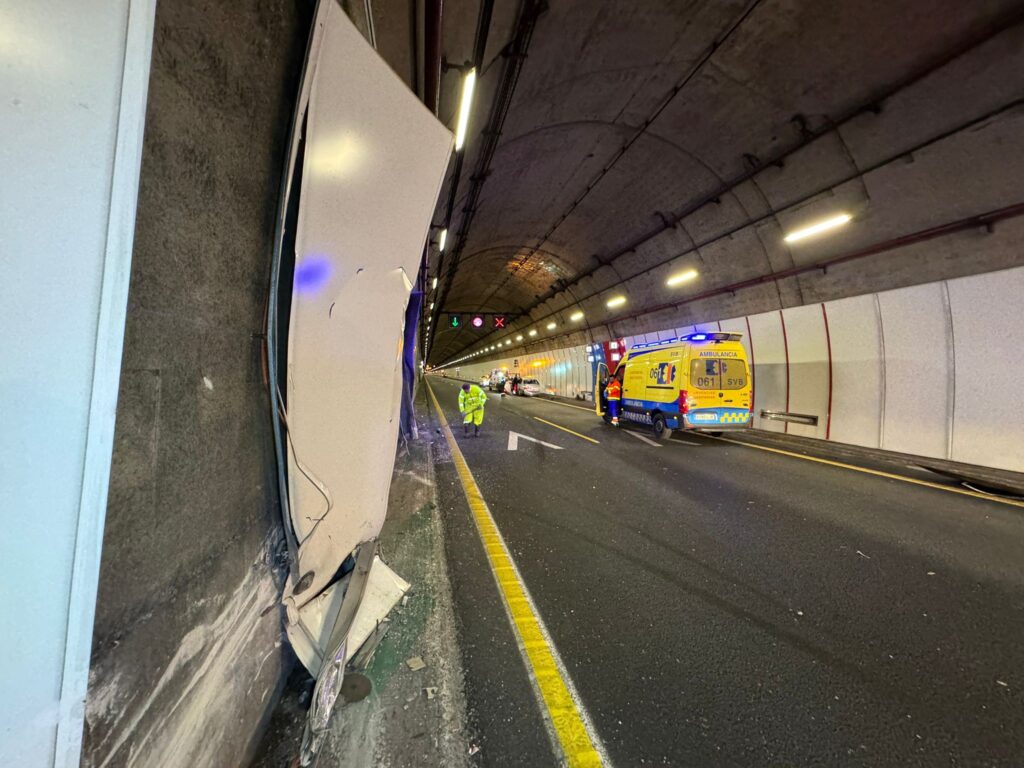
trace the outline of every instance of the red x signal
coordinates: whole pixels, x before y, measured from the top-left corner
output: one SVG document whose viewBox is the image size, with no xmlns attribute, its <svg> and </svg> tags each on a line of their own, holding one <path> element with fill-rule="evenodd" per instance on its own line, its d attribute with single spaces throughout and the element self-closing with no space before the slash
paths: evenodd
<svg viewBox="0 0 1024 768">
<path fill-rule="evenodd" d="M 496 315 L 493 317 L 494 327 L 496 329 L 502 329 L 506 327 L 506 316 Z"/>
</svg>

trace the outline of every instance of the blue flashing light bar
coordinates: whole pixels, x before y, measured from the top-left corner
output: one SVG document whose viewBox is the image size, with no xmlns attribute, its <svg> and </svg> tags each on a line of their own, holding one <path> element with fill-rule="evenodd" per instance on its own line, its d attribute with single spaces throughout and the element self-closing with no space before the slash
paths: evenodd
<svg viewBox="0 0 1024 768">
<path fill-rule="evenodd" d="M 742 333 L 724 332 L 708 332 L 704 333 L 696 333 L 674 338 L 653 342 L 634 344 L 632 349 L 644 349 L 668 345 L 681 342 L 712 341 L 739 341 L 742 337 Z"/>
</svg>

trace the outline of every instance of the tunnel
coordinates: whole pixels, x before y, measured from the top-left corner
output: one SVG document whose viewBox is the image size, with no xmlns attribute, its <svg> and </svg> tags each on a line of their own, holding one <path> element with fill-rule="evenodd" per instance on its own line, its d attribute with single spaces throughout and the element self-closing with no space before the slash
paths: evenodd
<svg viewBox="0 0 1024 768">
<path fill-rule="evenodd" d="M 0 266 L 0 502 L 2 516 L 0 765 L 16 767 L 577 766 L 1022 766 L 1024 744 L 1024 311 L 1024 6 L 1011 0 L 603 0 L 113 0 L 106 2 L 0 3 Z"/>
</svg>

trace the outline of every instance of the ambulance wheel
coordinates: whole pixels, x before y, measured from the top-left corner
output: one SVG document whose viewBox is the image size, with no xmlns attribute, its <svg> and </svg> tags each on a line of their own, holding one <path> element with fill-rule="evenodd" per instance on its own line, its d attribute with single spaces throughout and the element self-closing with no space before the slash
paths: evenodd
<svg viewBox="0 0 1024 768">
<path fill-rule="evenodd" d="M 667 426 L 664 416 L 660 414 L 656 414 L 652 420 L 652 425 L 655 436 L 658 440 L 667 440 L 671 437 L 673 430 Z"/>
</svg>

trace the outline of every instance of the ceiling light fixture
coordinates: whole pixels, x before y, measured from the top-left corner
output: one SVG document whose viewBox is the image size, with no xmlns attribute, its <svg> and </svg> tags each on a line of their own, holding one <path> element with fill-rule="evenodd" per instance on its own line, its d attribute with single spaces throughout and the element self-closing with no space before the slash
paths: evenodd
<svg viewBox="0 0 1024 768">
<path fill-rule="evenodd" d="M 784 237 L 784 241 L 788 243 L 799 241 L 804 239 L 844 225 L 852 220 L 852 216 L 846 213 L 842 213 L 820 221 L 803 228 L 791 232 Z"/>
<path fill-rule="evenodd" d="M 464 77 L 456 132 L 455 147 L 456 151 L 462 150 L 465 142 L 468 126 L 468 121 L 472 103 L 473 92 L 475 87 L 476 76 L 476 71 L 474 67 Z"/>
<path fill-rule="evenodd" d="M 521 341 L 523 340 L 523 336 L 522 334 L 518 334 L 515 338 L 516 341 Z"/>
<path fill-rule="evenodd" d="M 432 283 L 432 290 L 436 290 L 438 286 L 438 278 L 434 276 Z"/>
<path fill-rule="evenodd" d="M 666 280 L 666 286 L 673 287 L 695 279 L 698 275 L 697 269 L 689 269 L 671 276 Z"/>
<path fill-rule="evenodd" d="M 447 228 L 443 228 L 441 232 L 439 237 L 438 244 L 439 251 L 444 251 L 445 249 L 448 230 Z"/>
<path fill-rule="evenodd" d="M 583 311 L 575 311 L 570 317 L 570 321 L 574 322 L 578 322 L 578 321 L 583 319 L 584 315 Z"/>
<path fill-rule="evenodd" d="M 547 330 L 553 330 L 557 327 L 555 322 L 551 322 L 546 325 Z"/>
<path fill-rule="evenodd" d="M 535 337 L 537 334 L 537 330 L 535 329 L 531 329 L 527 334 L 531 337 Z"/>
<path fill-rule="evenodd" d="M 615 308 L 621 306 L 626 303 L 626 298 L 620 295 L 614 297 L 610 299 L 605 303 L 608 308 Z"/>
</svg>

